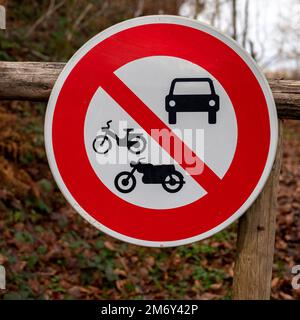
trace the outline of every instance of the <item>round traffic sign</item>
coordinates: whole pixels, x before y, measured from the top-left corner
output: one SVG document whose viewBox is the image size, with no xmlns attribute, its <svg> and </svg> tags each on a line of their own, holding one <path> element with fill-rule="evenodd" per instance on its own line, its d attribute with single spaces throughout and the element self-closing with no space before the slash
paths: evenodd
<svg viewBox="0 0 300 320">
<path fill-rule="evenodd" d="M 249 55 L 232 40 L 214 29 L 197 21 L 174 16 L 149 16 L 125 21 L 102 32 L 86 43 L 69 61 L 58 78 L 50 97 L 45 120 L 45 144 L 51 170 L 58 185 L 68 201 L 81 215 L 99 229 L 121 240 L 147 246 L 172 246 L 190 243 L 210 236 L 226 227 L 240 216 L 254 201 L 262 189 L 271 170 L 275 155 L 277 142 L 277 114 L 270 89 L 265 78 Z"/>
</svg>

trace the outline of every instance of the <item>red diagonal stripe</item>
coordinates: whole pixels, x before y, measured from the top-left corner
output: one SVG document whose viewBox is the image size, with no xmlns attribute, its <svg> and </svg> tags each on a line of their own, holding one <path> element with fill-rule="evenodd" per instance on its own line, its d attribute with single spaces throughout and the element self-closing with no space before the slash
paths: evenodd
<svg viewBox="0 0 300 320">
<path fill-rule="evenodd" d="M 101 83 L 101 87 L 124 109 L 151 137 L 151 129 L 157 129 L 161 130 L 164 129 L 172 132 L 170 128 L 153 113 L 122 81 L 114 74 L 104 77 L 103 83 Z M 208 192 L 216 188 L 221 179 L 200 159 L 196 155 L 178 136 L 174 135 L 174 145 L 178 144 L 182 144 L 182 148 L 183 154 L 187 154 L 186 152 L 190 153 L 195 160 L 197 157 L 197 163 L 201 163 L 204 169 L 201 174 L 191 176 Z M 166 150 L 174 160 L 178 162 L 185 171 L 190 167 L 190 164 L 184 162 L 183 159 L 177 159 L 177 156 L 172 147 L 171 150 Z M 155 139 L 163 148 L 161 140 Z"/>
</svg>

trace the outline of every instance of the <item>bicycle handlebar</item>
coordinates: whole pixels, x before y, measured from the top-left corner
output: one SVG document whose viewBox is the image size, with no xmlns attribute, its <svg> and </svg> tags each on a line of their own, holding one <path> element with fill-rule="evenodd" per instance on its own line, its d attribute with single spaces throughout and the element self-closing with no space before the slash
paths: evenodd
<svg viewBox="0 0 300 320">
<path fill-rule="evenodd" d="M 110 129 L 110 124 L 112 121 L 113 120 L 109 120 L 109 122 L 108 120 L 106 124 L 108 125 L 105 127 L 100 128 L 104 130 L 105 129 Z"/>
</svg>

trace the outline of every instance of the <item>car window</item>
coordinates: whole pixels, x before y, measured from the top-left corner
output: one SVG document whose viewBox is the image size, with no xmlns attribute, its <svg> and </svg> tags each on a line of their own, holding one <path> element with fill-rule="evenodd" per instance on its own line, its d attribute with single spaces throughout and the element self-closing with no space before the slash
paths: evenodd
<svg viewBox="0 0 300 320">
<path fill-rule="evenodd" d="M 184 95 L 192 95 L 211 94 L 210 84 L 206 81 L 191 81 L 181 82 L 179 81 L 175 83 L 173 94 Z"/>
</svg>

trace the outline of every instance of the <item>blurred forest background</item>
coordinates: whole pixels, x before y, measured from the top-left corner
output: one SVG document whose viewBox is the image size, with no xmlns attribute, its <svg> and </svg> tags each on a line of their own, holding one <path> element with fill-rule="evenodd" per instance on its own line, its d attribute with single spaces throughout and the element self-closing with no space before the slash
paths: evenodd
<svg viewBox="0 0 300 320">
<path fill-rule="evenodd" d="M 82 219 L 66 202 L 59 191 L 50 173 L 45 154 L 43 136 L 43 125 L 46 104 L 15 101 L 11 102 L 1 101 L 0 106 L 0 265 L 5 265 L 7 272 L 7 289 L 0 292 L 0 298 L 9 299 L 95 299 L 230 299 L 235 251 L 236 224 L 208 239 L 191 245 L 165 249 L 155 249 L 139 247 L 123 243 L 101 233 Z M 129 18 L 152 14 L 170 14 L 188 16 L 211 24 L 237 40 L 256 60 L 268 77 L 288 79 L 299 79 L 300 53 L 300 5 L 298 0 L 165 0 L 101 0 L 97 1 L 71 0 L 12 0 L 6 1 L 0 0 L 7 7 L 7 30 L 0 30 L 0 60 L 17 61 L 67 61 L 81 45 L 103 29 Z M 284 134 L 284 155 L 278 198 L 279 204 L 272 286 L 272 299 L 300 299 L 300 291 L 291 289 L 291 268 L 300 261 L 300 122 L 285 121 Z"/>
</svg>

